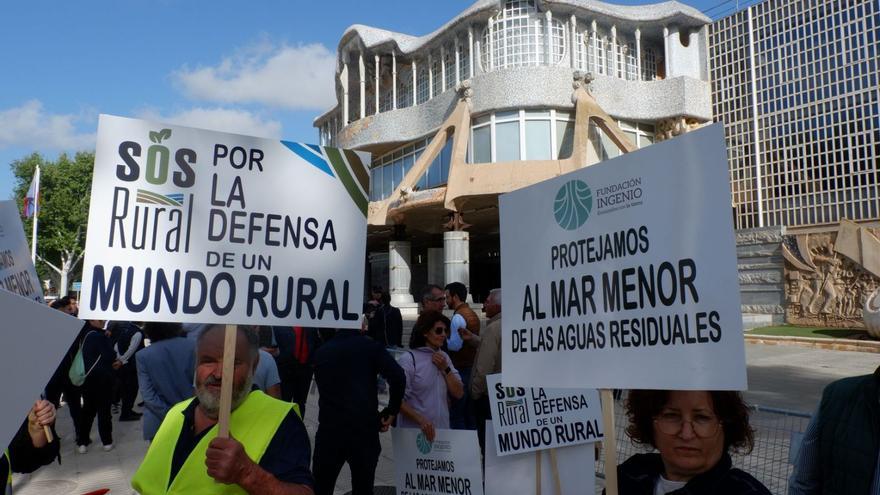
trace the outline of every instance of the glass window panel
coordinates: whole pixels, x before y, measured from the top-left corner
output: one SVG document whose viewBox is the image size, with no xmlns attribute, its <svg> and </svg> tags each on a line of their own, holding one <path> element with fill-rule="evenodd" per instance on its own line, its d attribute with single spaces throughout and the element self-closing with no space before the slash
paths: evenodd
<svg viewBox="0 0 880 495">
<path fill-rule="evenodd" d="M 557 131 L 557 159 L 563 159 L 570 158 L 572 152 L 574 129 L 574 122 L 568 121 L 556 121 Z"/>
<path fill-rule="evenodd" d="M 402 179 L 403 175 L 403 160 L 397 160 L 392 164 L 393 176 L 392 190 L 397 187 L 400 183 Z"/>
<path fill-rule="evenodd" d="M 449 171 L 451 159 L 452 147 L 453 141 L 451 135 L 447 140 L 441 152 L 441 172 L 440 170 L 441 183 L 446 183 L 448 180 Z"/>
<path fill-rule="evenodd" d="M 551 129 L 549 120 L 526 121 L 526 160 L 549 160 L 552 158 L 551 151 Z"/>
<path fill-rule="evenodd" d="M 382 166 L 383 184 L 382 198 L 388 197 L 393 190 L 392 166 Z"/>
<path fill-rule="evenodd" d="M 439 154 L 433 161 L 428 172 L 428 187 L 431 188 L 438 186 L 442 183 L 441 176 L 442 171 L 441 160 L 441 154 Z"/>
<path fill-rule="evenodd" d="M 519 124 L 518 120 L 512 122 L 508 122 L 496 124 L 496 144 L 496 162 L 520 160 L 520 147 Z"/>
<path fill-rule="evenodd" d="M 527 118 L 534 117 L 549 117 L 550 115 L 550 110 L 526 110 L 526 116 Z"/>
<path fill-rule="evenodd" d="M 601 142 L 603 147 L 605 151 L 606 156 L 610 159 L 616 157 L 620 155 L 620 151 L 616 145 L 606 133 L 599 128 L 599 133 L 601 138 Z"/>
<path fill-rule="evenodd" d="M 474 126 L 489 123 L 491 119 L 491 115 L 482 115 L 484 116 L 476 117 L 474 120 Z"/>
<path fill-rule="evenodd" d="M 491 128 L 488 126 L 478 128 L 473 129 L 473 139 L 472 143 L 473 149 L 473 163 L 487 163 L 491 162 Z"/>
<path fill-rule="evenodd" d="M 511 111 L 496 112 L 496 121 L 502 120 L 519 119 L 519 110 L 513 110 Z"/>
<path fill-rule="evenodd" d="M 403 176 L 405 176 L 411 169 L 414 163 L 415 157 L 412 153 L 408 155 L 403 158 Z"/>
<path fill-rule="evenodd" d="M 638 146 L 638 142 L 636 132 L 626 131 L 624 129 L 623 133 L 629 138 L 631 142 L 634 146 Z"/>
<path fill-rule="evenodd" d="M 380 175 L 381 169 L 373 168 L 370 172 L 370 197 L 371 201 L 376 201 L 381 198 L 381 186 Z"/>
</svg>

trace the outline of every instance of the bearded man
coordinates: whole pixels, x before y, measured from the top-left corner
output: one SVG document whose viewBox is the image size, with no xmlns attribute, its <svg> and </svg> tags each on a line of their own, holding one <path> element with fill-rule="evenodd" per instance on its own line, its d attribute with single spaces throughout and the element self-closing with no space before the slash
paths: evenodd
<svg viewBox="0 0 880 495">
<path fill-rule="evenodd" d="M 235 367 L 232 377 L 223 377 L 224 325 L 214 325 L 201 332 L 196 344 L 195 398 L 179 403 L 169 410 L 132 482 L 132 487 L 142 495 L 165 494 L 223 494 L 312 495 L 313 480 L 309 470 L 310 448 L 307 432 L 293 404 L 272 398 L 253 387 L 253 375 L 259 359 L 259 341 L 257 335 L 239 326 L 235 356 Z M 233 397 L 229 439 L 217 438 L 221 382 L 225 379 L 233 379 Z"/>
</svg>

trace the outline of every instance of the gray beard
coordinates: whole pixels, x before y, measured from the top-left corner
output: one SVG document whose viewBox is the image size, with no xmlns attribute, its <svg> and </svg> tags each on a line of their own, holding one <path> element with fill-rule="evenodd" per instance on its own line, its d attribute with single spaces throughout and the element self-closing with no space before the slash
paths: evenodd
<svg viewBox="0 0 880 495">
<path fill-rule="evenodd" d="M 215 394 L 209 390 L 207 390 L 206 383 L 196 388 L 196 397 L 198 398 L 200 406 L 207 417 L 215 420 L 219 418 L 220 397 L 219 393 Z M 231 411 L 234 411 L 246 398 L 251 390 L 253 383 L 253 374 L 249 373 L 248 377 L 242 383 L 240 387 L 233 386 Z M 206 382 L 211 380 L 210 377 Z"/>
</svg>

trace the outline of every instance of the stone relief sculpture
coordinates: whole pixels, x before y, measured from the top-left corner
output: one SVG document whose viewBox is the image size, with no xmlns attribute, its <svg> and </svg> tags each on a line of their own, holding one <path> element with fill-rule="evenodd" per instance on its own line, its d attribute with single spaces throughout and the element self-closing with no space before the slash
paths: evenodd
<svg viewBox="0 0 880 495">
<path fill-rule="evenodd" d="M 869 229 L 845 220 L 836 233 L 786 235 L 783 245 L 783 255 L 785 259 L 786 301 L 786 321 L 793 324 L 819 326 L 864 328 L 871 298 L 872 294 L 880 288 L 880 237 Z"/>
</svg>

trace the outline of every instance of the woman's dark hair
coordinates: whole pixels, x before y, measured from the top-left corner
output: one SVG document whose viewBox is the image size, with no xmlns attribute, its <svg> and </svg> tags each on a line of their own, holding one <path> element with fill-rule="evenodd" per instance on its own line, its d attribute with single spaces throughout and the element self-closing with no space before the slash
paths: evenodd
<svg viewBox="0 0 880 495">
<path fill-rule="evenodd" d="M 740 392 L 732 391 L 706 391 L 710 395 L 714 412 L 721 422 L 724 439 L 724 450 L 729 452 L 731 448 L 738 453 L 747 454 L 752 451 L 754 444 L 754 430 L 749 423 L 749 417 L 750 411 Z M 654 419 L 668 402 L 670 390 L 631 390 L 625 403 L 625 408 L 629 423 L 626 429 L 627 435 L 636 443 L 656 447 L 654 440 Z"/>
<path fill-rule="evenodd" d="M 145 336 L 150 339 L 151 343 L 176 337 L 182 336 L 182 327 L 180 323 L 166 322 L 146 322 L 143 329 Z"/>
<path fill-rule="evenodd" d="M 425 334 L 432 329 L 439 320 L 446 325 L 448 334 L 450 324 L 450 320 L 440 312 L 436 311 L 424 311 L 418 318 L 413 328 L 410 339 L 409 346 L 413 350 L 427 345 Z"/>
</svg>

